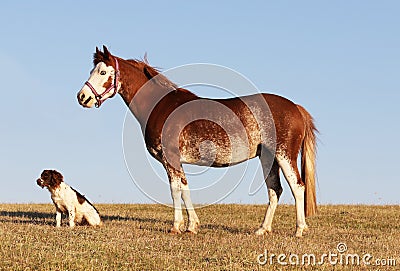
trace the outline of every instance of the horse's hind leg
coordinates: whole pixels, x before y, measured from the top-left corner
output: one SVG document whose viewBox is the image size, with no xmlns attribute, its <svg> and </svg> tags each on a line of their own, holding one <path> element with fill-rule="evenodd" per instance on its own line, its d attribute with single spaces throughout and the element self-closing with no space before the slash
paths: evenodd
<svg viewBox="0 0 400 271">
<path fill-rule="evenodd" d="M 264 176 L 268 191 L 269 200 L 269 204 L 267 208 L 264 220 L 260 228 L 256 232 L 257 235 L 262 235 L 266 233 L 270 233 L 272 230 L 272 223 L 274 214 L 277 207 L 280 196 L 282 193 L 282 188 L 280 183 L 279 172 L 279 167 L 278 163 L 274 160 L 271 170 L 268 172 L 270 166 L 270 162 L 267 157 L 263 156 L 260 159 L 263 168 Z"/>
<path fill-rule="evenodd" d="M 308 228 L 305 219 L 304 203 L 305 193 L 305 186 L 301 179 L 297 166 L 296 159 L 291 159 L 284 155 L 277 155 L 277 160 L 282 171 L 291 189 L 293 195 L 295 199 L 296 211 L 296 226 L 297 224 L 296 233 L 296 237 L 301 237 L 304 230 Z"/>
</svg>

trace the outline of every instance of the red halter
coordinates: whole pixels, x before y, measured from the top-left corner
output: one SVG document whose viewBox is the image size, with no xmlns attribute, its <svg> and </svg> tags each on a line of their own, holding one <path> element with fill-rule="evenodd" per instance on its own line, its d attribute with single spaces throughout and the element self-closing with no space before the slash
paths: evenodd
<svg viewBox="0 0 400 271">
<path fill-rule="evenodd" d="M 115 60 L 116 69 L 115 72 L 114 83 L 102 93 L 100 94 L 98 94 L 94 87 L 93 87 L 89 81 L 86 81 L 85 84 L 86 85 L 90 88 L 92 92 L 95 96 L 96 102 L 95 107 L 97 108 L 107 99 L 103 99 L 106 94 L 113 90 L 113 94 L 109 97 L 107 98 L 111 98 L 114 97 L 117 92 L 119 75 L 120 75 L 119 66 L 118 62 L 116 58 L 114 58 Z"/>
</svg>

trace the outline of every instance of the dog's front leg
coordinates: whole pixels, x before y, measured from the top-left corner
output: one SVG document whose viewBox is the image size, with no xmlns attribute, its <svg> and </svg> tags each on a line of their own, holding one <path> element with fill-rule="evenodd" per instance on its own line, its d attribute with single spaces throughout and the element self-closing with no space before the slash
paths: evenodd
<svg viewBox="0 0 400 271">
<path fill-rule="evenodd" d="M 70 228 L 73 228 L 75 225 L 75 209 L 73 208 L 69 210 L 69 224 Z"/>
<path fill-rule="evenodd" d="M 61 220 L 62 214 L 61 212 L 57 207 L 56 212 L 56 227 L 60 227 L 61 225 Z"/>
</svg>

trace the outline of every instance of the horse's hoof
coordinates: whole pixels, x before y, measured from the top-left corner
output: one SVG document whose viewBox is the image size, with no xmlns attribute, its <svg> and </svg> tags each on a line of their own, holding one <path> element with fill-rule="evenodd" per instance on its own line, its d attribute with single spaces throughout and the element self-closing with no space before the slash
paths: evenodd
<svg viewBox="0 0 400 271">
<path fill-rule="evenodd" d="M 306 225 L 302 227 L 297 226 L 296 230 L 295 237 L 303 237 L 303 233 L 307 231 L 309 230 L 307 229 L 309 229 L 307 225 Z"/>
<path fill-rule="evenodd" d="M 303 237 L 303 232 L 307 229 L 303 228 L 305 229 L 301 228 L 297 228 L 296 230 L 295 237 L 299 238 Z"/>
<path fill-rule="evenodd" d="M 273 231 L 263 228 L 259 228 L 255 233 L 255 235 L 261 236 L 267 234 L 271 234 L 272 232 Z"/>
<path fill-rule="evenodd" d="M 180 230 L 173 227 L 173 228 L 170 229 L 168 233 L 172 235 L 181 234 L 181 231 Z"/>
<path fill-rule="evenodd" d="M 198 220 L 194 222 L 190 222 L 188 228 L 187 227 L 186 233 L 198 234 L 196 233 L 198 233 L 199 225 L 200 227 L 200 223 Z"/>
</svg>

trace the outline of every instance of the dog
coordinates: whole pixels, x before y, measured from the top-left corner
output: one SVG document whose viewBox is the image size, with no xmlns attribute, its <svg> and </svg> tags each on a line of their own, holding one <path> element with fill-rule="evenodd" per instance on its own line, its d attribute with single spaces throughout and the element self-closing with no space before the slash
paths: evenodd
<svg viewBox="0 0 400 271">
<path fill-rule="evenodd" d="M 61 227 L 61 219 L 62 213 L 67 214 L 69 219 L 69 225 L 71 228 L 78 224 L 83 225 L 87 224 L 91 226 L 101 226 L 102 224 L 100 216 L 97 210 L 84 196 L 64 182 L 62 174 L 55 170 L 44 170 L 41 174 L 40 178 L 35 182 L 42 188 L 46 187 L 51 194 L 51 198 L 56 208 L 56 227 Z"/>
</svg>

